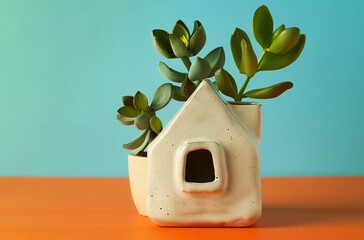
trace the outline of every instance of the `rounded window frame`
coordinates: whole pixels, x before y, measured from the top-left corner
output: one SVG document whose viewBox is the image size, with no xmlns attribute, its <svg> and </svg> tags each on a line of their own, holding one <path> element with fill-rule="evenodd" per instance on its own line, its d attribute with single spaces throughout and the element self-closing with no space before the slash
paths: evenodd
<svg viewBox="0 0 364 240">
<path fill-rule="evenodd" d="M 180 147 L 176 155 L 175 163 L 176 161 L 175 174 L 176 184 L 181 191 L 187 193 L 210 194 L 219 194 L 224 193 L 226 188 L 227 182 L 227 176 L 226 161 L 224 147 L 220 144 L 214 141 L 209 140 L 207 141 L 191 141 L 186 143 Z M 191 182 L 187 182 L 185 179 L 185 174 L 187 158 L 188 154 L 193 151 L 199 150 L 204 149 L 210 151 L 212 158 L 215 173 L 215 177 L 214 181 L 201 183 Z"/>
</svg>

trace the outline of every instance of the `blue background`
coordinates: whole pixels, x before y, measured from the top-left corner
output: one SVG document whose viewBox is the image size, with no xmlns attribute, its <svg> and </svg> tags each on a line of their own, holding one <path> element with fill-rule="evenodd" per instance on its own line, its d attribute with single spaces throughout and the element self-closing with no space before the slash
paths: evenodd
<svg viewBox="0 0 364 240">
<path fill-rule="evenodd" d="M 241 86 L 243 80 L 236 69 L 229 48 L 230 37 L 236 26 L 245 29 L 252 38 L 251 21 L 255 9 L 264 3 L 270 8 L 276 27 L 283 23 L 287 26 L 298 26 L 307 36 L 306 47 L 300 58 L 291 66 L 281 71 L 259 73 L 253 79 L 249 88 L 261 87 L 288 80 L 295 82 L 295 87 L 278 99 L 262 101 L 263 107 L 263 141 L 261 147 L 261 167 L 263 176 L 330 175 L 364 175 L 363 142 L 364 131 L 363 96 L 364 82 L 363 51 L 364 35 L 363 31 L 364 13 L 364 1 L 290 1 L 286 0 L 266 1 L 199 1 L 195 0 L 173 1 L 115 1 L 94 1 L 0 0 L 0 175 L 7 176 L 127 176 L 127 151 L 121 148 L 122 144 L 134 138 L 139 133 L 135 128 L 123 126 L 116 121 L 116 111 L 121 105 L 121 96 L 133 94 L 138 90 L 143 91 L 150 99 L 158 86 L 167 81 L 158 73 L 157 62 L 165 59 L 154 50 L 151 39 L 151 30 L 157 28 L 171 30 L 176 20 L 181 19 L 191 28 L 195 19 L 199 19 L 203 24 L 207 33 L 207 44 L 199 56 L 203 56 L 216 47 L 221 45 L 225 48 L 227 59 L 226 67 L 235 77 Z M 165 124 L 181 104 L 173 103 L 160 113 Z M 184 69 L 181 63 L 167 60 L 174 67 Z M 254 45 L 258 55 L 261 49 Z"/>
</svg>

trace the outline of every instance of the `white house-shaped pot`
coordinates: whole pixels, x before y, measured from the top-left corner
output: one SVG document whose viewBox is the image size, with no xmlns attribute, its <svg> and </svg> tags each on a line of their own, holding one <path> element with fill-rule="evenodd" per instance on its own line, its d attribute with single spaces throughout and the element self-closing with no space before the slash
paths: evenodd
<svg viewBox="0 0 364 240">
<path fill-rule="evenodd" d="M 221 98 L 209 81 L 203 81 L 155 140 L 150 145 L 148 151 L 147 198 L 147 208 L 148 216 L 159 225 L 166 226 L 251 226 L 259 219 L 261 213 L 260 169 L 258 145 L 261 137 L 261 106 L 257 104 L 249 104 L 235 105 L 227 103 Z"/>
</svg>

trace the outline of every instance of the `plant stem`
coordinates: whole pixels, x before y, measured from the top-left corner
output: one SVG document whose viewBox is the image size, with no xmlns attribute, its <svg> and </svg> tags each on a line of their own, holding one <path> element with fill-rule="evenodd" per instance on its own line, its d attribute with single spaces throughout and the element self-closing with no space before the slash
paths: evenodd
<svg viewBox="0 0 364 240">
<path fill-rule="evenodd" d="M 251 78 L 247 76 L 244 83 L 241 88 L 239 92 L 239 98 L 240 98 L 239 100 L 240 102 L 243 97 L 243 95 Z M 258 68 L 257 73 L 259 70 L 260 64 L 263 58 L 267 51 L 264 49 L 262 54 L 260 58 L 259 59 L 258 64 Z"/>
<path fill-rule="evenodd" d="M 188 70 L 189 70 L 191 66 L 191 62 L 189 58 L 187 57 L 182 57 L 181 59 L 187 69 Z"/>
<path fill-rule="evenodd" d="M 267 52 L 268 51 L 264 49 L 262 54 L 259 59 L 258 64 L 258 70 L 256 71 L 259 71 L 260 65 L 262 60 L 264 56 Z"/>
<path fill-rule="evenodd" d="M 243 95 L 248 84 L 251 78 L 247 76 L 244 83 L 241 88 L 239 92 L 239 98 L 240 98 L 239 100 L 240 102 L 243 97 Z"/>
</svg>

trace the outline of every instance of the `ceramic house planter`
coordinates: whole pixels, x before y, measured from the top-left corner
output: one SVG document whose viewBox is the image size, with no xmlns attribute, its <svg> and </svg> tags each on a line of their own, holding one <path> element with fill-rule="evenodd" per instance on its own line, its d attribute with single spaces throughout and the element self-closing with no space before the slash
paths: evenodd
<svg viewBox="0 0 364 240">
<path fill-rule="evenodd" d="M 230 47 L 236 66 L 245 79 L 244 83 L 239 88 L 234 78 L 225 68 L 225 52 L 223 47 L 216 47 L 204 57 L 197 56 L 206 43 L 206 33 L 201 23 L 196 19 L 192 32 L 181 19 L 177 21 L 171 32 L 156 28 L 152 32 L 153 45 L 159 54 L 168 59 L 180 59 L 186 67 L 185 71 L 175 70 L 162 61 L 157 65 L 161 74 L 173 83 L 166 83 L 158 87 L 151 101 L 140 90 L 133 96 L 122 96 L 123 106 L 118 109 L 117 119 L 124 125 L 135 125 L 141 132 L 137 138 L 122 146 L 136 154 L 144 155 L 148 151 L 147 165 L 140 179 L 141 197 L 137 197 L 138 190 L 133 190 L 138 184 L 137 178 L 131 176 L 131 186 L 134 200 L 140 213 L 149 217 L 152 221 L 161 226 L 219 226 L 252 226 L 261 216 L 261 194 L 259 148 L 261 137 L 261 105 L 254 103 L 243 103 L 242 99 L 269 99 L 277 97 L 293 87 L 293 83 L 289 81 L 281 82 L 262 88 L 252 89 L 248 88 L 249 81 L 259 72 L 282 69 L 290 65 L 299 57 L 305 46 L 306 36 L 296 27 L 287 27 L 283 24 L 274 29 L 273 19 L 267 6 L 263 5 L 256 9 L 253 18 L 253 30 L 255 39 L 262 49 L 261 56 L 257 57 L 249 36 L 245 31 L 237 27 L 230 38 Z M 172 99 L 186 102 L 164 128 L 156 112 L 166 106 Z M 235 100 L 231 103 L 223 100 L 220 93 Z M 215 77 L 214 84 L 205 79 Z"/>
<path fill-rule="evenodd" d="M 146 184 L 146 213 L 152 221 L 162 226 L 249 226 L 254 224 L 259 218 L 261 214 L 260 167 L 258 145 L 261 139 L 261 106 L 257 104 L 241 104 L 237 105 L 226 103 L 219 95 L 209 81 L 203 81 L 159 135 L 149 146 L 148 153 L 147 180 L 141 184 Z M 130 181 L 135 181 L 132 176 Z"/>
</svg>

